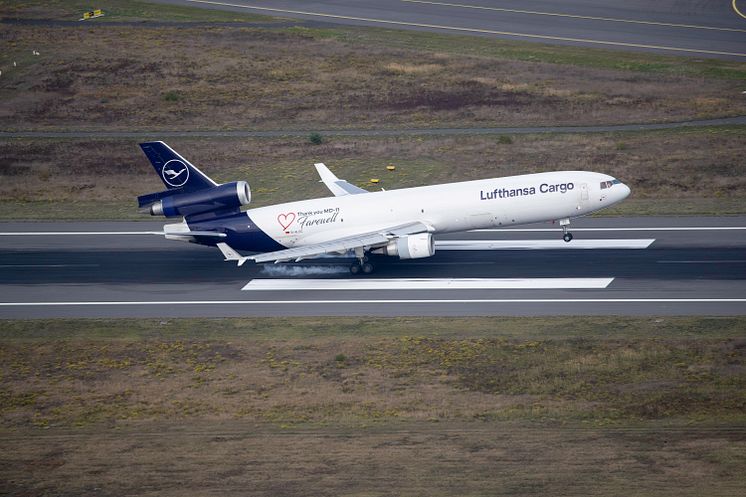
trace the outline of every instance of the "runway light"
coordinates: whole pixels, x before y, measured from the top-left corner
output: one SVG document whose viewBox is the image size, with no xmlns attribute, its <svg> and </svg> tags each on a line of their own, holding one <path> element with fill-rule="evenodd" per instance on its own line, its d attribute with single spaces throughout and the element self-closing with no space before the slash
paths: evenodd
<svg viewBox="0 0 746 497">
<path fill-rule="evenodd" d="M 387 167 L 387 170 L 390 171 L 394 171 L 396 168 L 393 164 L 389 164 Z"/>
<path fill-rule="evenodd" d="M 371 178 L 370 181 L 370 183 L 372 183 L 376 184 L 380 182 L 380 179 L 376 178 Z"/>
</svg>

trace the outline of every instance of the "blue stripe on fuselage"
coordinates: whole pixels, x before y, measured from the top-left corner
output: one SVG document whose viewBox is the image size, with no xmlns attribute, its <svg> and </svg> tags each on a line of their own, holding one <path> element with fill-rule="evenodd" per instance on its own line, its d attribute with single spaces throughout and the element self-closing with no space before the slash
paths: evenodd
<svg viewBox="0 0 746 497">
<path fill-rule="evenodd" d="M 212 231 L 220 233 L 225 233 L 228 237 L 219 239 L 203 237 L 198 239 L 198 243 L 209 245 L 215 245 L 219 242 L 225 242 L 236 250 L 240 250 L 252 252 L 270 252 L 287 248 L 276 241 L 260 229 L 244 211 L 238 214 L 202 221 L 186 221 L 191 231 Z"/>
</svg>

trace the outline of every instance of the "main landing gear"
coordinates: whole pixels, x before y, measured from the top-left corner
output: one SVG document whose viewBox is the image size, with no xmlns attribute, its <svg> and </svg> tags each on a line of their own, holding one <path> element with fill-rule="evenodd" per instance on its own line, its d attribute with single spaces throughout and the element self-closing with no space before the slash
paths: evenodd
<svg viewBox="0 0 746 497">
<path fill-rule="evenodd" d="M 568 219 L 563 219 L 559 221 L 559 223 L 563 230 L 563 240 L 568 243 L 573 239 L 573 235 L 568 230 L 570 222 L 570 220 Z"/>
<path fill-rule="evenodd" d="M 371 274 L 374 270 L 373 264 L 368 261 L 368 258 L 362 248 L 356 248 L 355 251 L 355 255 L 358 260 L 353 263 L 350 267 L 350 271 L 352 275 L 365 274 Z"/>
<path fill-rule="evenodd" d="M 374 266 L 369 262 L 365 262 L 361 263 L 356 261 L 350 266 L 350 270 L 351 274 L 356 275 L 361 274 L 371 274 L 374 270 Z"/>
</svg>

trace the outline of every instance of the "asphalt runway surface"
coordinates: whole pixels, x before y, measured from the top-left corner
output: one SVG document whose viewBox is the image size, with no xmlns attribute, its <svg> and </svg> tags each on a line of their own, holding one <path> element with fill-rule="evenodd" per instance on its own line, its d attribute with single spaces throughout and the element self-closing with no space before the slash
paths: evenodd
<svg viewBox="0 0 746 497">
<path fill-rule="evenodd" d="M 545 0 L 505 0 L 501 1 L 473 0 L 434 1 L 418 0 L 316 0 L 157 0 L 161 3 L 178 4 L 207 8 L 214 8 L 330 23 L 440 32 L 556 44 L 663 53 L 669 54 L 744 60 L 746 54 L 746 0 L 725 1 L 671 0 L 631 0 L 622 2 L 609 0 L 567 0 L 560 2 Z"/>
<path fill-rule="evenodd" d="M 435 257 L 415 260 L 375 257 L 376 274 L 366 277 L 351 277 L 347 260 L 330 258 L 287 264 L 259 266 L 247 262 L 242 268 L 223 260 L 218 250 L 164 239 L 156 234 L 164 223 L 142 222 L 0 223 L 0 318 L 99 317 L 269 316 L 332 315 L 341 316 L 464 315 L 746 315 L 746 216 L 711 218 L 590 218 L 573 221 L 574 240 L 569 245 L 561 241 L 559 227 L 548 224 L 526 226 L 513 229 L 461 233 L 438 237 Z"/>
</svg>

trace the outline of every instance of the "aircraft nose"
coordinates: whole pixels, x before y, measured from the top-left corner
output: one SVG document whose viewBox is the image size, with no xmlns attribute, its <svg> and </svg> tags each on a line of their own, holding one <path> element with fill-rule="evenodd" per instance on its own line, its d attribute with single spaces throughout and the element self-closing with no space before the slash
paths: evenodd
<svg viewBox="0 0 746 497">
<path fill-rule="evenodd" d="M 626 199 L 630 194 L 632 190 L 625 184 L 623 183 L 620 185 L 621 189 L 621 196 L 620 200 Z"/>
</svg>

